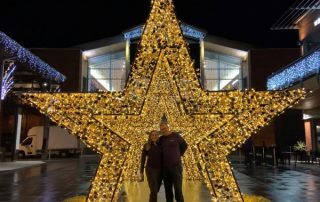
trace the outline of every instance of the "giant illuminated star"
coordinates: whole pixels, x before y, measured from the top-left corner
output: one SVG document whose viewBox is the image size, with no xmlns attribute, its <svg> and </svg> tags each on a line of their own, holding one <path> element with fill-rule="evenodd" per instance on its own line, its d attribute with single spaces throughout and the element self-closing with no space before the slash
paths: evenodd
<svg viewBox="0 0 320 202">
<path fill-rule="evenodd" d="M 207 92 L 202 89 L 191 59 L 177 19 L 175 15 L 174 8 L 171 0 L 153 0 L 150 15 L 144 29 L 137 54 L 125 90 L 120 92 L 82 93 L 68 93 L 24 94 L 23 101 L 36 107 L 58 124 L 68 129 L 75 135 L 81 138 L 84 143 L 103 155 L 88 197 L 88 201 L 116 201 L 123 177 L 127 179 L 135 179 L 134 173 L 138 170 L 141 148 L 147 137 L 147 132 L 158 128 L 161 117 L 165 114 L 173 130 L 180 132 L 186 140 L 190 146 L 184 158 L 184 164 L 188 179 L 196 179 L 203 177 L 210 191 L 214 201 L 243 201 L 226 156 L 241 144 L 252 134 L 269 122 L 274 117 L 291 105 L 295 104 L 304 94 L 302 90 L 269 92 L 242 91 L 216 92 Z M 197 169 L 200 163 L 201 168 Z"/>
<path fill-rule="evenodd" d="M 128 170 L 132 171 L 128 173 L 128 178 L 135 178 L 131 174 L 138 170 L 141 147 L 146 140 L 147 136 L 143 135 L 150 131 L 158 128 L 162 114 L 166 114 L 168 120 L 172 128 L 184 134 L 186 141 L 193 145 L 195 137 L 199 135 L 199 131 L 210 125 L 210 131 L 216 130 L 232 117 L 231 115 L 223 117 L 216 115 L 206 116 L 205 121 L 203 116 L 191 116 L 186 113 L 183 106 L 179 105 L 182 101 L 177 86 L 172 82 L 173 78 L 165 53 L 161 53 L 160 57 L 152 77 L 147 93 L 145 102 L 139 115 L 119 115 L 115 116 L 101 115 L 94 116 L 96 120 L 98 120 L 114 132 L 123 136 L 128 142 L 132 143 L 130 152 L 133 156 L 128 163 Z M 194 172 L 194 166 L 196 166 L 195 158 L 189 158 L 185 161 L 187 172 L 193 173 L 186 176 L 191 179 L 198 178 L 200 177 L 198 172 Z M 192 156 L 191 149 L 188 154 Z"/>
</svg>

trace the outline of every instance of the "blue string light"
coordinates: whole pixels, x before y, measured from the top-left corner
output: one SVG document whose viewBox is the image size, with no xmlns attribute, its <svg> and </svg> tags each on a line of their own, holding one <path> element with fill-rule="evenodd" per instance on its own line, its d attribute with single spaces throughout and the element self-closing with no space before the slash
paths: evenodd
<svg viewBox="0 0 320 202">
<path fill-rule="evenodd" d="M 203 32 L 197 30 L 190 26 L 186 24 L 182 23 L 181 25 L 181 29 L 182 29 L 184 35 L 187 36 L 194 37 L 192 38 L 202 39 L 204 38 L 206 34 Z"/>
<path fill-rule="evenodd" d="M 16 65 L 12 64 L 8 67 L 8 68 L 4 74 L 4 75 L 1 86 L 2 90 L 1 91 L 1 100 L 4 100 L 7 94 L 11 89 L 12 88 L 14 83 L 13 76 L 13 72 L 15 71 L 16 67 Z"/>
<path fill-rule="evenodd" d="M 303 58 L 291 65 L 284 69 L 280 72 L 276 74 L 271 76 L 267 81 L 267 86 L 268 90 L 278 90 L 286 88 L 292 85 L 297 82 L 302 80 L 314 74 L 315 74 L 319 73 L 320 69 L 320 51 L 319 49 L 317 50 L 311 54 Z"/>
<path fill-rule="evenodd" d="M 27 63 L 26 68 L 30 69 L 30 70 L 38 73 L 47 79 L 58 82 L 58 83 L 63 82 L 65 81 L 66 77 L 62 74 L 60 73 L 49 65 L 41 60 L 41 59 L 33 54 L 28 50 L 23 47 L 15 41 L 2 32 L 0 30 L 0 46 L 3 46 L 6 53 L 11 55 L 12 57 L 16 57 L 17 59 L 20 63 Z"/>
<path fill-rule="evenodd" d="M 186 24 L 182 23 L 181 26 L 180 26 L 184 36 L 187 36 L 192 37 L 198 39 L 202 39 L 204 38 L 206 34 L 203 32 L 199 31 L 192 27 Z M 124 36 L 125 40 L 139 38 L 142 34 L 143 30 L 143 26 L 140 26 L 134 29 L 124 33 Z"/>
</svg>

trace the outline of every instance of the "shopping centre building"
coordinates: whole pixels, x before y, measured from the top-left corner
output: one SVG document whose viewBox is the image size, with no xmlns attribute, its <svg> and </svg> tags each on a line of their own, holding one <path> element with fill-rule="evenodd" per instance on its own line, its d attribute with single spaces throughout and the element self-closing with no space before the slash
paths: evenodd
<svg viewBox="0 0 320 202">
<path fill-rule="evenodd" d="M 253 89 L 260 90 L 266 90 L 267 76 L 281 67 L 299 57 L 299 49 L 284 48 L 280 49 L 275 48 L 263 49 L 255 48 L 247 44 L 213 36 L 200 29 L 190 25 L 182 23 L 181 29 L 187 42 L 188 42 L 190 55 L 194 61 L 195 71 L 198 73 L 200 82 L 203 88 L 208 91 L 220 91 Z M 101 90 L 118 91 L 124 89 L 130 69 L 130 66 L 134 60 L 140 37 L 143 31 L 143 26 L 138 26 L 123 32 L 121 35 L 75 46 L 83 51 L 82 74 L 82 82 L 84 91 L 96 91 Z M 253 137 L 256 146 L 276 146 L 275 127 L 272 123 L 271 126 L 267 127 L 258 134 Z M 302 132 L 291 138 L 293 142 L 301 138 L 303 131 L 299 130 Z M 293 112 L 294 116 L 301 113 Z M 297 124 L 298 127 L 303 124 Z M 287 125 L 284 127 L 291 127 Z"/>
<path fill-rule="evenodd" d="M 313 151 L 319 154 L 320 150 L 320 68 L 320 1 L 301 0 L 294 3 L 279 19 L 271 28 L 275 30 L 289 30 L 294 29 L 299 31 L 299 42 L 301 46 L 301 56 L 296 60 L 283 66 L 283 67 L 269 76 L 267 83 L 268 90 L 304 88 L 311 92 L 303 102 L 293 108 L 303 111 L 301 118 L 304 122 L 304 129 L 306 146 L 309 151 Z"/>
<path fill-rule="evenodd" d="M 299 57 L 299 49 L 263 49 L 255 48 L 247 44 L 226 39 L 208 34 L 203 30 L 187 24 L 181 23 L 181 29 L 189 47 L 189 52 L 194 62 L 195 71 L 198 73 L 200 83 L 205 90 L 214 91 L 243 90 L 253 88 L 257 90 L 266 90 L 266 86 L 267 76 L 281 67 Z M 64 75 L 67 79 L 63 83 L 59 84 L 59 90 L 63 92 L 86 92 L 109 91 L 120 91 L 125 88 L 130 69 L 135 57 L 139 43 L 140 38 L 143 32 L 143 25 L 128 30 L 116 36 L 86 43 L 63 49 L 31 48 L 30 51 L 38 56 Z M 26 135 L 28 130 L 33 126 L 43 124 L 42 116 L 30 108 L 23 106 L 25 113 L 22 113 L 22 121 L 20 138 L 23 139 Z M 258 134 L 254 136 L 255 145 L 268 147 L 277 145 L 275 134 L 275 125 L 271 125 Z M 15 111 L 9 112 L 3 109 L 2 114 L 6 114 L 4 119 L 2 121 L 6 126 L 9 123 L 15 123 L 13 127 L 1 127 L 2 133 L 13 134 L 17 125 L 15 118 L 17 115 Z M 5 102 L 10 102 L 10 96 Z M 11 99 L 12 104 L 17 102 Z M 22 107 L 20 104 L 15 107 Z M 15 93 L 15 88 L 11 91 Z M 296 139 L 300 139 L 298 134 Z"/>
<path fill-rule="evenodd" d="M 212 91 L 238 89 L 243 89 L 248 87 L 248 68 L 247 61 L 248 53 L 247 51 L 249 47 L 243 44 L 233 42 L 210 36 L 207 36 L 205 32 L 189 25 L 185 24 L 181 24 L 181 28 L 188 43 L 191 56 L 194 60 L 196 71 L 199 72 L 202 86 L 207 90 Z M 143 31 L 142 25 L 129 30 L 118 36 L 104 39 L 77 46 L 75 46 L 83 51 L 83 77 L 85 82 L 84 88 L 89 91 L 105 90 L 112 91 L 121 91 L 124 87 L 130 70 L 130 66 L 134 60 L 139 41 Z"/>
</svg>

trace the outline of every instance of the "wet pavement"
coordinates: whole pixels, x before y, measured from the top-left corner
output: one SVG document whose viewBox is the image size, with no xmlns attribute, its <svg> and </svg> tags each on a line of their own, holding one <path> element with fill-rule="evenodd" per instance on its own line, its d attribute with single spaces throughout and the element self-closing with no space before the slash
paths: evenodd
<svg viewBox="0 0 320 202">
<path fill-rule="evenodd" d="M 0 162 L 0 171 L 7 171 L 19 169 L 21 168 L 32 167 L 36 165 L 39 165 L 44 163 L 46 163 L 42 161 L 38 161 L 24 160 L 26 161 L 22 161 L 6 162 Z"/>
<path fill-rule="evenodd" d="M 320 202 L 320 166 L 316 164 L 311 166 L 314 168 L 309 168 L 305 166 L 281 166 L 277 167 L 265 166 L 258 166 L 250 168 L 243 165 L 234 165 L 235 176 L 236 176 L 241 192 L 254 195 L 260 195 L 266 197 L 272 201 L 279 202 Z"/>
<path fill-rule="evenodd" d="M 84 157 L 77 159 L 60 159 L 48 161 L 44 164 L 17 170 L 5 171 L 0 171 L 0 201 L 11 201 L 36 202 L 40 201 L 51 202 L 58 202 L 77 195 L 84 195 L 88 193 L 90 185 L 90 181 L 95 173 L 99 158 L 97 157 Z M 273 167 L 269 166 L 252 166 L 248 167 L 241 164 L 234 164 L 234 173 L 242 193 L 265 196 L 264 197 L 276 202 L 313 202 L 320 201 L 320 165 L 297 165 Z M 146 182 L 132 182 L 124 184 L 124 189 L 119 200 L 121 202 L 133 202 L 148 201 L 148 188 Z M 184 182 L 183 189 L 186 202 L 210 202 L 210 195 L 203 183 L 199 182 Z M 160 202 L 165 202 L 163 186 L 162 186 L 158 197 Z"/>
<path fill-rule="evenodd" d="M 125 195 L 121 195 L 118 202 L 148 202 L 149 200 L 148 184 L 147 184 L 146 180 L 143 182 L 128 182 L 124 183 L 124 187 Z M 201 181 L 184 181 L 183 184 L 183 191 L 185 202 L 211 202 L 210 198 L 211 198 L 209 191 Z M 165 197 L 165 195 L 164 186 L 162 185 L 158 194 L 158 202 L 166 202 Z"/>
<path fill-rule="evenodd" d="M 0 201 L 2 202 L 6 201 L 33 202 L 54 202 L 62 201 L 67 198 L 77 195 L 83 194 L 87 194 L 90 185 L 90 181 L 95 172 L 97 166 L 98 158 L 84 158 L 82 159 L 75 159 L 53 160 L 49 161 L 45 164 L 28 168 L 11 171 L 0 172 Z"/>
</svg>

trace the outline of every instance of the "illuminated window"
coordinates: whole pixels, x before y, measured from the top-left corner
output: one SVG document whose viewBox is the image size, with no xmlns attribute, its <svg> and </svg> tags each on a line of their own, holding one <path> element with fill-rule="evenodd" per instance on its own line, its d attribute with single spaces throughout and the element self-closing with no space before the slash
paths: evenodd
<svg viewBox="0 0 320 202">
<path fill-rule="evenodd" d="M 211 91 L 228 90 L 241 89 L 241 60 L 240 58 L 224 55 L 215 52 L 205 51 L 204 66 L 204 85 L 205 89 Z"/>
<path fill-rule="evenodd" d="M 126 63 L 125 56 L 125 51 L 120 52 L 112 53 L 99 56 L 91 58 L 90 57 L 88 61 L 89 65 L 89 70 L 88 91 L 96 91 L 100 90 L 107 91 L 119 91 L 123 90 L 125 85 L 126 80 L 125 61 Z"/>
</svg>

